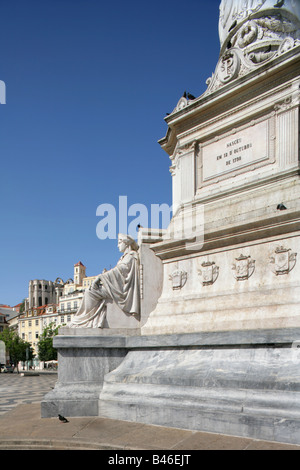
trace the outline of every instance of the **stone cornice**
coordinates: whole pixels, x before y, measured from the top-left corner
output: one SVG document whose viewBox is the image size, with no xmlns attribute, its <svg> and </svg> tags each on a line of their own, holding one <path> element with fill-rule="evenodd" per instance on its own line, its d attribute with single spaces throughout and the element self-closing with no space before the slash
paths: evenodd
<svg viewBox="0 0 300 470">
<path fill-rule="evenodd" d="M 257 89 L 260 88 L 260 96 L 264 93 L 272 94 L 274 88 L 284 84 L 285 87 L 288 79 L 291 80 L 297 77 L 299 68 L 295 63 L 300 61 L 300 46 L 297 46 L 266 64 L 262 65 L 250 72 L 245 76 L 238 78 L 226 84 L 221 88 L 209 94 L 204 93 L 198 98 L 190 102 L 186 107 L 174 112 L 165 118 L 168 128 L 166 135 L 158 141 L 162 148 L 170 155 L 173 153 L 179 136 L 187 132 L 195 131 L 195 128 L 207 123 L 208 119 L 219 119 L 220 113 L 232 113 L 235 106 L 240 107 L 248 105 L 249 101 L 253 98 L 257 99 Z M 272 74 L 272 81 L 269 80 Z M 227 107 L 230 102 L 230 109 Z"/>
</svg>

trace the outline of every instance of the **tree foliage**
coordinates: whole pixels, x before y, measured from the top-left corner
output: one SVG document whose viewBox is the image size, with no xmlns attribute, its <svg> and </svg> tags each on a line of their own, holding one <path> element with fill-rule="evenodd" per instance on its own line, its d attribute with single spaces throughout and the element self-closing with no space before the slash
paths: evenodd
<svg viewBox="0 0 300 470">
<path fill-rule="evenodd" d="M 27 360 L 32 360 L 34 356 L 34 353 L 30 343 L 25 341 L 19 337 L 16 331 L 10 328 L 5 328 L 0 334 L 0 340 L 4 341 L 7 350 L 8 350 L 11 362 L 18 366 L 18 362 L 21 361 L 25 362 Z"/>
<path fill-rule="evenodd" d="M 21 304 L 19 309 L 19 313 L 23 313 L 25 310 L 25 300 L 24 298 Z"/>
<path fill-rule="evenodd" d="M 58 327 L 55 327 L 55 323 L 51 323 L 48 327 L 45 328 L 40 336 L 39 341 L 37 345 L 38 351 L 38 356 L 41 361 L 49 361 L 57 359 L 57 350 L 53 346 L 53 337 L 58 334 Z"/>
</svg>

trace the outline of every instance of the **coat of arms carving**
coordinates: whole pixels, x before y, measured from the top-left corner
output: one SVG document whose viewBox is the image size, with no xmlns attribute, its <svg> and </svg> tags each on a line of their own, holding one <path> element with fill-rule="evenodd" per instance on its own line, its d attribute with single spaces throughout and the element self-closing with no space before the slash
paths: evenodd
<svg viewBox="0 0 300 470">
<path fill-rule="evenodd" d="M 213 284 L 216 280 L 218 276 L 219 272 L 219 267 L 214 263 L 216 262 L 212 262 L 206 261 L 208 262 L 203 262 L 201 265 L 202 269 L 199 269 L 198 272 L 202 277 L 202 285 L 205 286 Z"/>
<path fill-rule="evenodd" d="M 277 275 L 281 275 L 288 274 L 294 267 L 296 263 L 296 259 L 297 253 L 291 252 L 291 249 L 287 249 L 282 246 L 276 248 L 274 256 L 270 257 L 270 262 L 272 267 L 272 271 Z"/>
<path fill-rule="evenodd" d="M 173 290 L 179 290 L 186 284 L 187 278 L 187 272 L 180 270 L 175 270 L 169 277 L 169 278 L 172 282 L 172 286 Z"/>
<path fill-rule="evenodd" d="M 241 254 L 238 258 L 235 259 L 236 263 L 233 264 L 232 268 L 234 272 L 234 276 L 238 281 L 247 280 L 253 273 L 255 269 L 255 260 L 251 259 L 251 256 L 245 256 Z"/>
</svg>

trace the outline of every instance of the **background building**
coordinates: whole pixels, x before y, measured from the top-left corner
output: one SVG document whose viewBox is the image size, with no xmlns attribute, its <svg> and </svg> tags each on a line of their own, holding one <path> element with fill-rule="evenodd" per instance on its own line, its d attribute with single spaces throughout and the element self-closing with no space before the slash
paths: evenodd
<svg viewBox="0 0 300 470">
<path fill-rule="evenodd" d="M 90 286 L 97 276 L 86 277 L 86 268 L 81 262 L 81 261 L 74 265 L 74 282 L 71 278 L 65 283 L 64 288 L 63 295 L 59 297 L 58 311 L 60 315 L 66 316 L 66 323 L 70 322 L 72 317 L 77 311 L 80 305 L 80 303 L 84 294 L 84 290 Z"/>
<path fill-rule="evenodd" d="M 59 300 L 59 296 L 62 295 L 64 287 L 59 278 L 55 282 L 44 280 L 31 280 L 29 283 L 29 294 L 26 300 L 25 305 L 25 311 L 33 308 L 40 307 L 50 304 L 57 304 Z"/>
<path fill-rule="evenodd" d="M 89 287 L 97 276 L 86 277 L 86 268 L 81 261 L 74 265 L 74 280 L 70 278 L 65 282 L 59 277 L 55 281 L 41 280 L 30 280 L 29 287 L 28 298 L 25 299 L 25 309 L 21 314 L 14 312 L 17 315 L 19 336 L 24 340 L 30 342 L 36 356 L 38 355 L 37 345 L 40 336 L 45 328 L 52 324 L 57 327 L 69 324 L 80 305 L 85 289 Z M 39 365 L 38 357 L 34 361 L 35 366 Z M 1 327 L 1 307 L 0 309 L 0 329 Z"/>
<path fill-rule="evenodd" d="M 11 307 L 7 305 L 1 304 L 0 305 L 0 333 L 4 328 L 8 328 L 9 326 L 18 328 L 16 326 L 18 323 L 19 312 L 21 304 L 16 305 L 18 306 Z"/>
</svg>

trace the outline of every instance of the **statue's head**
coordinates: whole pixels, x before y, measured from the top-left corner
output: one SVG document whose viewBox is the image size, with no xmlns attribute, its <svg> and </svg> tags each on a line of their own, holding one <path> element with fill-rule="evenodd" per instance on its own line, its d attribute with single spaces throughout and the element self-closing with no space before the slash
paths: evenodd
<svg viewBox="0 0 300 470">
<path fill-rule="evenodd" d="M 130 236 L 126 234 L 119 234 L 118 237 L 118 246 L 120 251 L 123 252 L 124 252 L 127 247 L 131 247 L 132 250 L 137 251 L 139 247 L 138 246 L 137 242 Z"/>
</svg>

